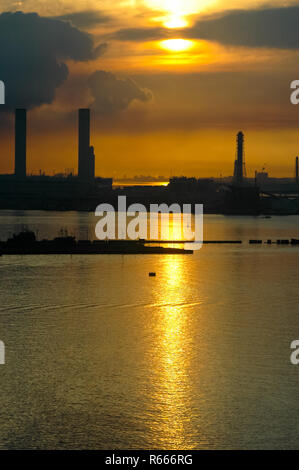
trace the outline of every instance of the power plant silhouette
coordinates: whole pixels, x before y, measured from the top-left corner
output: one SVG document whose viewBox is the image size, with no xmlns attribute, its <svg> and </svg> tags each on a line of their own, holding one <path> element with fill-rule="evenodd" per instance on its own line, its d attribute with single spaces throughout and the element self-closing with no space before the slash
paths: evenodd
<svg viewBox="0 0 299 470">
<path fill-rule="evenodd" d="M 44 174 L 41 170 L 39 175 L 28 175 L 27 168 L 27 109 L 15 109 L 15 155 L 14 174 L 0 175 L 0 208 L 19 209 L 72 210 L 93 210 L 103 198 L 111 199 L 112 186 L 113 182 L 112 178 L 95 177 L 95 161 L 94 148 L 90 144 L 90 109 L 79 109 L 78 114 L 78 174 L 74 176 L 73 171 L 65 175 L 61 174 L 51 176 Z"/>
<path fill-rule="evenodd" d="M 41 170 L 39 175 L 29 175 L 26 170 L 27 156 L 27 109 L 15 109 L 15 157 L 14 174 L 0 175 L 0 209 L 6 209 L 73 210 L 81 210 L 92 211 L 102 202 L 109 203 L 115 206 L 119 195 L 126 196 L 128 204 L 141 203 L 148 207 L 152 204 L 169 203 L 200 203 L 204 204 L 206 213 L 217 213 L 237 215 L 256 215 L 262 213 L 299 213 L 298 162 L 298 156 L 295 163 L 295 178 L 290 181 L 268 178 L 268 174 L 264 170 L 260 173 L 256 172 L 255 179 L 247 178 L 245 162 L 245 144 L 244 134 L 241 130 L 237 135 L 233 177 L 221 178 L 204 178 L 176 177 L 170 178 L 168 186 L 113 186 L 112 178 L 95 177 L 95 159 L 94 148 L 90 144 L 90 109 L 82 108 L 78 110 L 78 171 L 76 175 L 71 171 L 65 174 L 46 175 Z"/>
<path fill-rule="evenodd" d="M 83 181 L 92 181 L 95 177 L 95 162 L 94 147 L 90 145 L 90 109 L 85 108 L 78 111 L 78 178 Z M 14 174 L 18 179 L 22 179 L 26 178 L 27 137 L 27 113 L 26 109 L 15 109 L 15 170 Z"/>
</svg>

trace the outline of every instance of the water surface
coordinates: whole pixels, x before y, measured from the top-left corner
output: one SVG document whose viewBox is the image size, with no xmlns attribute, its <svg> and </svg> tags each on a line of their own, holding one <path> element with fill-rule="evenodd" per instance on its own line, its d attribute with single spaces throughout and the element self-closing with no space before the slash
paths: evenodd
<svg viewBox="0 0 299 470">
<path fill-rule="evenodd" d="M 0 339 L 5 342 L 7 364 L 0 367 L 0 390 L 2 402 L 0 413 L 0 448 L 71 449 L 201 449 L 298 448 L 299 368 L 290 364 L 290 342 L 299 338 L 299 294 L 298 289 L 299 247 L 249 246 L 249 238 L 299 238 L 299 217 L 274 217 L 270 219 L 239 217 L 205 216 L 205 239 L 242 239 L 243 245 L 206 246 L 192 256 L 177 255 L 33 256 L 0 257 Z M 38 231 L 40 237 L 56 237 L 61 227 L 81 238 L 92 237 L 96 220 L 92 214 L 71 212 L 63 213 L 0 211 L 0 239 L 26 226 Z M 149 271 L 157 272 L 156 278 L 148 278 Z"/>
</svg>

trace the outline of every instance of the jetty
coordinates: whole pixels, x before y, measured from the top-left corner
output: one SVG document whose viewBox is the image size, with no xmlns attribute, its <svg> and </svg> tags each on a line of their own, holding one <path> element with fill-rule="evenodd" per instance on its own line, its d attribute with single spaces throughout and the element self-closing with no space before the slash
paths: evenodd
<svg viewBox="0 0 299 470">
<path fill-rule="evenodd" d="M 193 250 L 175 247 L 148 246 L 144 240 L 138 240 L 134 241 L 128 240 L 98 240 L 94 241 L 86 240 L 77 240 L 72 236 L 65 236 L 57 237 L 51 240 L 44 239 L 40 241 L 36 239 L 35 233 L 31 231 L 26 231 L 18 234 L 14 234 L 13 237 L 4 242 L 0 242 L 0 255 L 61 255 L 65 254 L 76 255 L 115 254 L 193 254 Z"/>
</svg>

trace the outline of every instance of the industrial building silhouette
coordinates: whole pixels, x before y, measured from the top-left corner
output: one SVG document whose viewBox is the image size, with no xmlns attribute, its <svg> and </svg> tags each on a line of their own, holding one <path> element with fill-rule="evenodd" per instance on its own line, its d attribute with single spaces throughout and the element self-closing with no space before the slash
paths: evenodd
<svg viewBox="0 0 299 470">
<path fill-rule="evenodd" d="M 86 108 L 85 109 L 81 108 L 83 109 L 79 109 L 78 121 L 79 125 L 78 132 L 78 177 L 83 180 L 90 180 L 94 179 L 95 175 L 95 159 L 94 150 L 93 146 L 90 146 L 90 109 Z"/>
<path fill-rule="evenodd" d="M 73 174 L 49 176 L 41 172 L 37 175 L 28 175 L 27 168 L 27 109 L 15 109 L 15 137 L 14 174 L 0 175 L 0 208 L 19 209 L 80 210 L 87 210 L 94 209 L 103 198 L 111 198 L 112 186 L 113 182 L 112 178 L 95 177 L 95 161 L 94 148 L 90 144 L 90 109 L 79 109 L 78 114 L 78 175 Z"/>
<path fill-rule="evenodd" d="M 95 162 L 94 147 L 90 145 L 90 109 L 86 108 L 78 109 L 78 178 L 83 181 L 91 181 L 95 179 Z M 27 113 L 26 109 L 15 109 L 15 170 L 14 175 L 19 179 L 25 179 L 27 176 L 26 168 L 27 146 Z"/>
<path fill-rule="evenodd" d="M 296 159 L 296 177 L 291 181 L 270 179 L 266 173 L 256 173 L 255 179 L 247 178 L 245 165 L 244 134 L 240 131 L 237 135 L 236 156 L 234 164 L 234 176 L 227 178 L 200 178 L 176 177 L 170 178 L 168 186 L 113 186 L 112 178 L 95 177 L 95 159 L 94 148 L 90 144 L 90 110 L 86 108 L 78 109 L 78 172 L 75 176 L 72 171 L 67 174 L 50 176 L 46 175 L 41 171 L 39 175 L 29 175 L 26 171 L 27 147 L 27 114 L 26 109 L 15 109 L 15 169 L 13 174 L 7 175 L 0 175 L 0 209 L 37 210 L 78 210 L 93 211 L 102 202 L 108 203 L 116 208 L 118 196 L 126 196 L 128 205 L 136 203 L 141 203 L 149 209 L 150 204 L 171 203 L 203 203 L 205 208 L 205 213 L 211 213 L 255 215 L 262 213 L 281 213 L 288 214 L 299 213 L 299 198 L 295 197 L 298 193 L 298 159 Z M 279 197 L 282 192 L 284 197 Z"/>
</svg>

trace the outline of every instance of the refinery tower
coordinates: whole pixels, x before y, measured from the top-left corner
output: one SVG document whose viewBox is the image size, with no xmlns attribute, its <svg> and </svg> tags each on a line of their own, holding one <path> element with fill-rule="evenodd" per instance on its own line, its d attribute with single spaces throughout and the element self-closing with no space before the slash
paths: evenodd
<svg viewBox="0 0 299 470">
<path fill-rule="evenodd" d="M 244 179 L 244 175 L 246 174 L 245 166 L 244 149 L 244 136 L 243 132 L 240 131 L 237 135 L 237 141 L 236 158 L 234 166 L 234 184 L 239 186 L 243 184 Z"/>
</svg>

